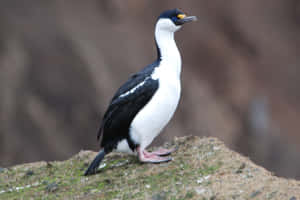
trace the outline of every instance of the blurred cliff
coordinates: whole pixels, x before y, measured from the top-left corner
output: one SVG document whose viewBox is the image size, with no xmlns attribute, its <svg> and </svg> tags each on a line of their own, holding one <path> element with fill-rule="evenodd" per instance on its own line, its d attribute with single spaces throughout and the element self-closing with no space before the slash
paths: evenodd
<svg viewBox="0 0 300 200">
<path fill-rule="evenodd" d="M 130 75 L 153 61 L 156 55 L 153 39 L 154 24 L 157 17 L 162 10 L 178 7 L 189 14 L 198 16 L 198 22 L 186 25 L 176 36 L 177 43 L 182 54 L 183 62 L 182 86 L 183 90 L 181 102 L 175 117 L 160 137 L 156 141 L 156 145 L 175 136 L 195 134 L 218 137 L 231 147 L 279 175 L 300 178 L 300 77 L 300 0 L 250 0 L 244 1 L 234 0 L 220 1 L 198 0 L 189 1 L 169 0 L 164 1 L 116 0 L 85 0 L 46 1 L 30 0 L 25 1 L 9 0 L 1 0 L 0 12 L 0 166 L 8 166 L 13 164 L 43 160 L 65 159 L 81 149 L 99 150 L 96 135 L 103 113 L 114 92 Z"/>
</svg>

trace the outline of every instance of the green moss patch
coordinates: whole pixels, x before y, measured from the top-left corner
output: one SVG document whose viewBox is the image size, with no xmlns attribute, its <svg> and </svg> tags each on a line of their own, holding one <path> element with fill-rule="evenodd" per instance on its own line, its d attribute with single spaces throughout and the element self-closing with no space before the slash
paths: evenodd
<svg viewBox="0 0 300 200">
<path fill-rule="evenodd" d="M 257 166 L 247 159 L 227 149 L 221 142 L 214 138 L 185 137 L 176 139 L 168 146 L 180 148 L 172 154 L 173 161 L 160 164 L 141 164 L 135 156 L 113 153 L 107 156 L 102 163 L 102 167 L 96 175 L 85 177 L 84 172 L 96 153 L 87 151 L 83 151 L 64 162 L 41 162 L 21 165 L 1 170 L 0 175 L 0 199 L 122 199 L 203 199 L 286 199 L 290 196 L 299 199 L 300 183 L 275 177 L 270 173 L 262 168 Z"/>
</svg>

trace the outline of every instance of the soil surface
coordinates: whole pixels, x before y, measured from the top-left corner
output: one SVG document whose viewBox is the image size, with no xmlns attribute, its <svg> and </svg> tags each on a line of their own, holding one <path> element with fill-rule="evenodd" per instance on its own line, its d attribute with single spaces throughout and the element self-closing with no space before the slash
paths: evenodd
<svg viewBox="0 0 300 200">
<path fill-rule="evenodd" d="M 300 182 L 293 180 L 276 177 L 270 172 L 259 166 L 237 153 L 230 150 L 216 138 L 202 138 L 190 136 L 186 137 L 176 138 L 172 142 L 164 145 L 166 147 L 178 147 L 177 151 L 172 154 L 173 161 L 161 164 L 141 164 L 135 156 L 113 153 L 107 156 L 102 163 L 96 175 L 85 177 L 82 174 L 97 152 L 82 151 L 68 160 L 60 162 L 39 162 L 20 165 L 9 168 L 0 168 L 0 199 L 150 199 L 154 200 L 197 199 L 241 199 L 300 200 Z"/>
</svg>

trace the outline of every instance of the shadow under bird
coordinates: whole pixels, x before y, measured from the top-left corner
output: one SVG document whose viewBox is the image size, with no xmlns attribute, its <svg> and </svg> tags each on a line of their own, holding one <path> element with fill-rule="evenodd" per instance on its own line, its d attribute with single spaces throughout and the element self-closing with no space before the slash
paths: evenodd
<svg viewBox="0 0 300 200">
<path fill-rule="evenodd" d="M 146 151 L 146 148 L 168 123 L 174 114 L 180 100 L 181 86 L 180 78 L 181 70 L 181 56 L 174 39 L 174 33 L 180 29 L 184 23 L 196 21 L 196 16 L 187 16 L 178 9 L 164 11 L 158 18 L 155 28 L 155 39 L 158 57 L 155 62 L 147 66 L 139 72 L 131 76 L 128 81 L 121 86 L 113 97 L 104 115 L 101 126 L 98 133 L 98 141 L 102 134 L 101 149 L 88 168 L 84 175 L 88 175 L 95 174 L 104 156 L 114 150 L 121 152 L 132 153 L 137 153 L 140 162 L 155 163 L 167 162 L 173 159 L 167 156 L 172 153 L 175 149 L 161 149 L 151 152 Z"/>
</svg>

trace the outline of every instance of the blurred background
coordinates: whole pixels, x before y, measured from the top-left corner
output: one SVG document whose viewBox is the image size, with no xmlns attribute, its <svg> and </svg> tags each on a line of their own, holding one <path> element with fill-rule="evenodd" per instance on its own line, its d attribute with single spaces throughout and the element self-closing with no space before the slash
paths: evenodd
<svg viewBox="0 0 300 200">
<path fill-rule="evenodd" d="M 156 54 L 153 36 L 156 18 L 164 9 L 179 8 L 188 14 L 198 16 L 198 22 L 186 25 L 176 36 L 177 43 L 182 55 L 183 62 L 182 85 L 182 98 L 175 116 L 163 133 L 155 141 L 155 146 L 176 136 L 193 135 L 218 137 L 231 148 L 249 157 L 258 164 L 262 165 L 279 176 L 300 178 L 300 36 L 300 0 L 228 0 L 224 1 L 194 0 L 189 1 L 171 0 L 160 1 L 140 0 L 50 0 L 46 1 L 32 0 L 23 1 L 11 0 L 2 0 L 0 8 L 0 166 L 5 167 L 20 163 L 44 160 L 60 160 L 68 158 L 82 149 L 98 151 L 99 147 L 96 137 L 102 116 L 114 92 L 133 73 L 155 60 Z"/>
</svg>

